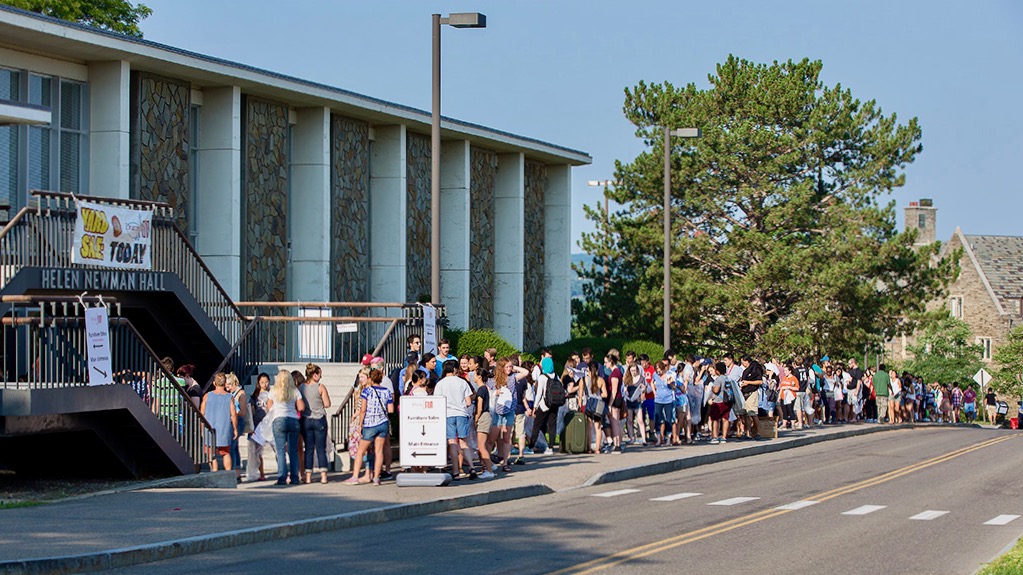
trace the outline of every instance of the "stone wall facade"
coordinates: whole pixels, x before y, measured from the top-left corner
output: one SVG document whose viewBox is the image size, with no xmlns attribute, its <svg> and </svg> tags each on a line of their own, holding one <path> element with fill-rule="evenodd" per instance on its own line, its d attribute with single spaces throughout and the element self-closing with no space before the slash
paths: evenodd
<svg viewBox="0 0 1023 575">
<path fill-rule="evenodd" d="M 540 348 L 544 342 L 544 201 L 548 184 L 547 169 L 545 164 L 526 160 L 524 168 L 524 222 L 525 226 L 524 241 L 524 270 L 523 287 L 524 291 L 523 348 L 532 351 Z"/>
<path fill-rule="evenodd" d="M 928 306 L 929 310 L 945 309 L 951 312 L 951 298 L 962 298 L 962 320 L 969 325 L 974 338 L 990 338 L 992 342 L 992 355 L 999 346 L 1005 343 L 1011 328 L 1009 318 L 1000 313 L 971 258 L 964 251 L 960 259 L 960 272 L 958 278 L 949 287 L 947 296 L 941 300 L 931 302 Z M 911 355 L 907 348 L 915 343 L 916 337 L 914 333 L 902 338 L 900 360 L 909 359 Z M 959 234 L 954 234 L 944 249 L 948 254 L 964 247 Z"/>
<path fill-rule="evenodd" d="M 246 96 L 243 103 L 243 175 L 242 179 L 244 227 L 242 232 L 243 254 L 243 283 L 241 293 L 248 301 L 283 301 L 287 299 L 288 243 L 289 159 L 289 110 L 288 105 Z"/>
<path fill-rule="evenodd" d="M 189 83 L 146 73 L 135 73 L 131 75 L 130 174 L 132 198 L 167 203 L 174 209 L 179 228 L 188 238 L 189 228 L 191 185 L 189 156 L 191 88 Z"/>
<path fill-rule="evenodd" d="M 366 122 L 337 115 L 331 117 L 331 263 L 331 300 L 336 301 L 360 302 L 369 300 L 369 272 L 370 268 L 369 251 L 369 126 Z"/>
<path fill-rule="evenodd" d="M 431 226 L 431 141 L 429 136 L 408 132 L 407 137 L 406 163 L 407 201 L 407 267 L 406 302 L 429 301 L 431 288 L 431 271 L 430 248 Z"/>
<path fill-rule="evenodd" d="M 471 146 L 470 159 L 470 248 L 469 329 L 492 329 L 494 325 L 494 308 L 493 291 L 495 266 L 494 257 L 495 240 L 494 235 L 494 200 L 497 165 L 497 152 Z"/>
</svg>

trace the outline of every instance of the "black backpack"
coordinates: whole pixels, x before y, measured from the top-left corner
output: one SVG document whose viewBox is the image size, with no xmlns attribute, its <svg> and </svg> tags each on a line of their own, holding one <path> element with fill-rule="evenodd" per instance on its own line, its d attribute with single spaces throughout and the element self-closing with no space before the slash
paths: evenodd
<svg viewBox="0 0 1023 575">
<path fill-rule="evenodd" d="M 566 404 L 566 391 L 564 385 L 558 378 L 547 375 L 544 376 L 547 378 L 546 401 L 549 408 L 557 408 Z"/>
</svg>

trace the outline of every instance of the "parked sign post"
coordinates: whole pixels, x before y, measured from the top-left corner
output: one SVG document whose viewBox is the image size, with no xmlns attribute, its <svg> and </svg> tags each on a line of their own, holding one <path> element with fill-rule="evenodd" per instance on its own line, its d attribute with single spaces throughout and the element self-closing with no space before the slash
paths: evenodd
<svg viewBox="0 0 1023 575">
<path fill-rule="evenodd" d="M 85 309 L 85 316 L 88 350 L 87 350 L 88 384 L 91 386 L 113 384 L 110 353 L 109 320 L 107 308 L 101 306 Z"/>
<path fill-rule="evenodd" d="M 992 376 L 984 369 L 982 368 L 973 376 L 973 380 L 979 384 L 982 388 L 987 386 L 987 384 L 992 380 Z"/>
<path fill-rule="evenodd" d="M 446 398 L 438 396 L 410 396 L 402 396 L 400 414 L 400 460 L 403 467 L 443 467 L 447 462 L 446 427 Z"/>
</svg>

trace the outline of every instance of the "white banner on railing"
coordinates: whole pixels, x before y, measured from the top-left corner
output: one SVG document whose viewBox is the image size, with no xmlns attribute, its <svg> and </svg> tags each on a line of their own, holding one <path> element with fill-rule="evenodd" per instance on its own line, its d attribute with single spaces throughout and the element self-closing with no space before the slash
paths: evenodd
<svg viewBox="0 0 1023 575">
<path fill-rule="evenodd" d="M 152 269 L 151 252 L 152 211 L 111 206 L 84 201 L 78 201 L 71 263 L 93 265 L 120 269 L 147 270 Z"/>
</svg>

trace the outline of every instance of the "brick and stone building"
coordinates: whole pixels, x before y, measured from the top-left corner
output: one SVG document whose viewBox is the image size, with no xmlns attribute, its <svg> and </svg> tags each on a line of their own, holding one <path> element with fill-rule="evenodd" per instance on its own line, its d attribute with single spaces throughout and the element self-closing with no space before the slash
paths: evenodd
<svg viewBox="0 0 1023 575">
<path fill-rule="evenodd" d="M 957 227 L 949 240 L 942 246 L 941 257 L 962 249 L 959 277 L 950 285 L 946 299 L 930 303 L 932 310 L 943 306 L 954 317 L 965 321 L 970 327 L 975 342 L 983 347 L 983 360 L 990 364 L 995 350 L 1006 341 L 1009 331 L 1023 322 L 1023 237 L 1011 236 L 969 235 Z M 916 227 L 919 233 L 917 245 L 925 245 L 935 241 L 936 209 L 929 199 L 911 203 L 905 210 L 906 227 Z M 907 347 L 912 341 L 911 335 L 901 339 L 899 360 L 907 359 Z"/>
</svg>

